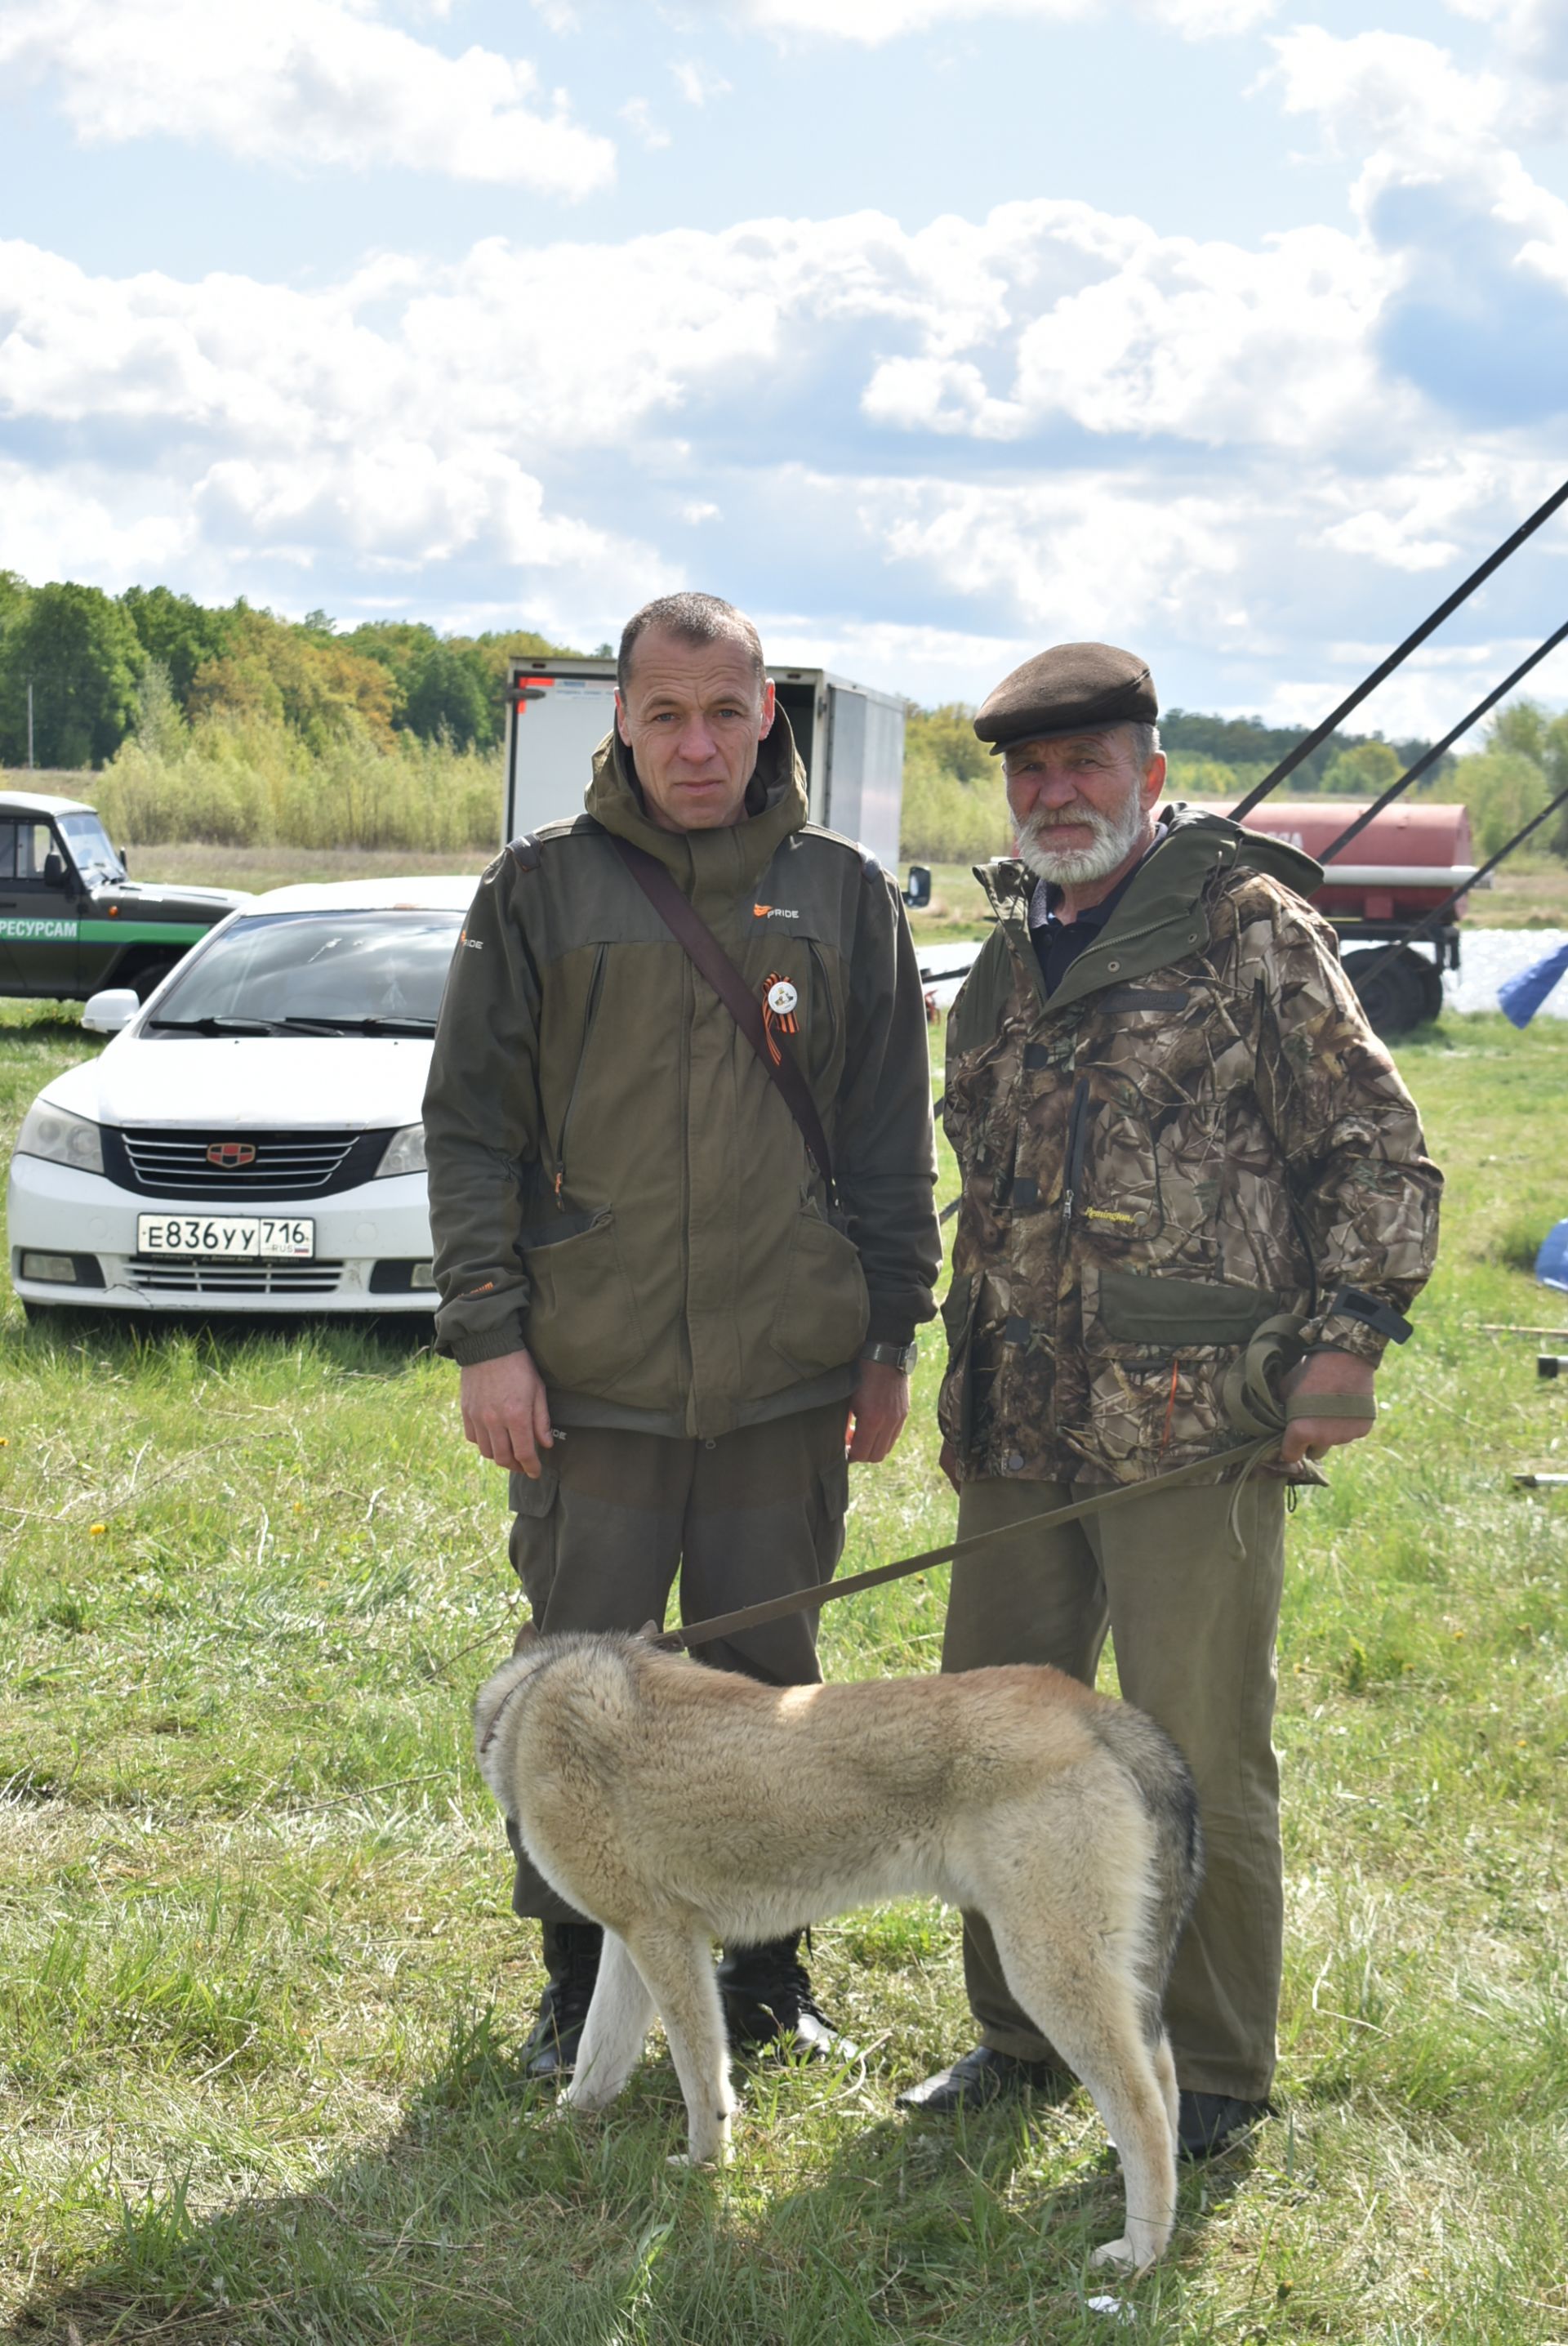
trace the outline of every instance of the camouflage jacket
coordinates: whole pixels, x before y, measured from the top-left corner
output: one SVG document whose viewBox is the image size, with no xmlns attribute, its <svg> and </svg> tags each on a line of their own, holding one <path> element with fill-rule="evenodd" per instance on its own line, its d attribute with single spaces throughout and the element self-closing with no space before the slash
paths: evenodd
<svg viewBox="0 0 1568 2346">
<path fill-rule="evenodd" d="M 1305 1341 L 1378 1361 L 1386 1341 L 1364 1322 L 1326 1310 L 1341 1288 L 1357 1287 L 1403 1313 L 1433 1267 L 1441 1176 L 1427 1157 L 1415 1107 L 1339 968 L 1335 935 L 1295 892 L 1315 886 L 1320 868 L 1297 851 L 1208 814 L 1179 807 L 1162 815 L 1162 835 L 1105 926 L 1047 1002 L 1026 922 L 1033 876 L 1007 861 L 978 872 L 998 918 L 950 1017 L 944 1122 L 963 1177 L 951 1289 L 943 1307 L 950 1356 L 940 1415 L 966 1478 L 1009 1474 L 1041 1479 L 1133 1482 L 1210 1454 L 1234 1440 L 1220 1397 L 1223 1380 L 1258 1323 L 1282 1311 L 1303 1315 Z"/>
</svg>

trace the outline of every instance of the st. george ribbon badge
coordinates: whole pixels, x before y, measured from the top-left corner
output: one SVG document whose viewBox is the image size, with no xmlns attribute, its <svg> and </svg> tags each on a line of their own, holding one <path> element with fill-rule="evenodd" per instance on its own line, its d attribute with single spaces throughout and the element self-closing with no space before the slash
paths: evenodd
<svg viewBox="0 0 1568 2346">
<path fill-rule="evenodd" d="M 764 1029 L 769 1050 L 776 1065 L 780 1063 L 781 1055 L 775 1040 L 775 1031 L 792 1036 L 799 1031 L 795 1014 L 799 997 L 795 984 L 781 974 L 774 972 L 764 981 Z"/>
</svg>

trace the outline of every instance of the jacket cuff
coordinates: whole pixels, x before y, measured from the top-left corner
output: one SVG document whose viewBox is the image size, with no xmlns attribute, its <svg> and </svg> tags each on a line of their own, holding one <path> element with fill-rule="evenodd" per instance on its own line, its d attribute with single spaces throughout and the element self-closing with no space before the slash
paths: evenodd
<svg viewBox="0 0 1568 2346">
<path fill-rule="evenodd" d="M 1390 1338 L 1359 1320 L 1344 1314 L 1330 1314 L 1308 1322 L 1299 1332 L 1308 1352 L 1332 1351 L 1348 1354 L 1378 1368 Z"/>
<path fill-rule="evenodd" d="M 478 1364 L 527 1350 L 519 1332 L 514 1329 L 497 1328 L 480 1334 L 443 1339 L 438 1336 L 435 1347 L 437 1352 L 452 1359 L 461 1367 Z"/>
<path fill-rule="evenodd" d="M 866 1341 L 907 1347 L 914 1340 L 916 1326 L 914 1319 L 907 1311 L 901 1312 L 895 1308 L 880 1308 L 873 1302 L 869 1320 Z"/>
</svg>

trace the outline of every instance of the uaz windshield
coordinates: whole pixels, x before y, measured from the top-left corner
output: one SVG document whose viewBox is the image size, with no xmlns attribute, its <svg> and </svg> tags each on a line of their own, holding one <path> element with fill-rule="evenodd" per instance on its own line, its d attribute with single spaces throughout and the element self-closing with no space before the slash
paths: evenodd
<svg viewBox="0 0 1568 2346">
<path fill-rule="evenodd" d="M 279 1031 L 433 1031 L 463 915 L 457 909 L 263 914 L 242 919 L 199 952 L 174 978 L 159 1004 L 151 1027 L 219 1030 L 230 1020 Z"/>
<path fill-rule="evenodd" d="M 94 887 L 126 877 L 123 865 L 96 813 L 66 814 L 59 818 L 60 827 L 78 873 L 87 886 Z"/>
</svg>

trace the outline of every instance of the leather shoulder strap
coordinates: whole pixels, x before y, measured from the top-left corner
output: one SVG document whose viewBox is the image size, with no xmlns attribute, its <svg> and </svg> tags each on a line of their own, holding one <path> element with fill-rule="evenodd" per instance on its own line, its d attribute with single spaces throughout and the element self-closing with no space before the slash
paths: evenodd
<svg viewBox="0 0 1568 2346">
<path fill-rule="evenodd" d="M 789 1110 L 832 1199 L 834 1178 L 830 1150 L 816 1105 L 797 1063 L 785 1052 L 777 1061 L 769 1050 L 760 1005 L 716 936 L 696 911 L 664 865 L 655 857 L 623 838 L 610 834 L 612 846 L 676 940 L 726 1006 Z"/>
</svg>

